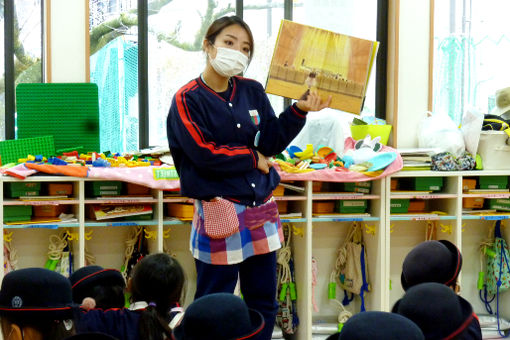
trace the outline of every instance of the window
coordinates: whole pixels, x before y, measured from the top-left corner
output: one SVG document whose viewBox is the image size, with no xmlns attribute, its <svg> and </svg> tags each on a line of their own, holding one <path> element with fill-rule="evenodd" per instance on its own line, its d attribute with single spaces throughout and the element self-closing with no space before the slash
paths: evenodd
<svg viewBox="0 0 510 340">
<path fill-rule="evenodd" d="M 40 0 L 16 0 L 7 5 L 7 1 L 3 2 L 5 7 L 1 14 L 2 26 L 1 24 L 2 34 L 2 51 L 1 56 L 4 67 L 0 93 L 2 104 L 0 108 L 2 119 L 0 123 L 0 133 L 1 139 L 7 138 L 12 139 L 15 133 L 15 117 L 14 96 L 15 86 L 20 83 L 42 82 L 42 4 Z M 11 26 L 12 34 L 4 32 L 4 20 Z M 4 54 L 6 50 L 9 55 L 8 59 L 4 60 Z"/>
<path fill-rule="evenodd" d="M 149 112 L 149 144 L 167 146 L 166 121 L 172 98 L 176 91 L 186 83 L 199 76 L 205 66 L 206 57 L 202 50 L 203 37 L 208 27 L 213 21 L 222 16 L 235 14 L 235 0 L 221 0 L 217 1 L 197 0 L 192 1 L 186 0 L 174 0 L 159 10 L 149 7 L 148 30 L 149 34 L 148 51 L 149 58 L 148 62 Z"/>
<path fill-rule="evenodd" d="M 90 54 L 90 81 L 97 84 L 99 97 L 100 127 L 100 143 L 101 151 L 109 151 L 113 153 L 138 150 L 139 120 L 138 95 L 138 29 L 137 0 L 91 0 L 89 4 Z"/>
<path fill-rule="evenodd" d="M 494 0 L 490 2 L 451 0 L 449 1 L 435 1 L 434 16 L 434 38 L 433 111 L 437 113 L 447 113 L 456 123 L 460 123 L 463 113 L 470 107 L 476 107 L 484 113 L 489 113 L 495 105 L 494 94 L 496 90 L 510 86 L 510 69 L 507 65 L 510 52 L 510 31 L 502 28 L 507 20 L 507 14 L 510 10 L 510 2 L 506 0 Z"/>
<path fill-rule="evenodd" d="M 148 1 L 146 11 L 147 27 L 137 27 L 141 13 L 145 13 L 145 9 L 136 8 L 137 1 L 120 0 L 110 1 L 90 0 L 91 66 L 91 81 L 98 83 L 100 95 L 101 124 L 101 149 L 122 152 L 138 149 L 139 137 L 141 146 L 167 146 L 166 119 L 173 95 L 185 83 L 199 76 L 205 65 L 206 57 L 202 51 L 202 41 L 206 30 L 212 21 L 224 15 L 241 15 L 252 29 L 255 41 L 255 56 L 244 75 L 265 84 L 268 71 L 281 19 L 293 16 L 296 21 L 374 40 L 376 39 L 377 11 L 378 0 L 349 1 L 305 0 L 219 0 L 215 1 L 197 0 Z M 135 53 L 142 53 L 140 41 L 146 37 L 140 35 L 147 31 L 147 71 L 143 65 L 138 65 L 140 74 L 135 73 Z M 375 79 L 373 75 L 365 104 L 364 114 L 375 114 Z M 278 96 L 268 95 L 277 115 L 284 109 L 284 99 Z M 337 16 L 328 23 L 323 20 L 329 18 L 332 11 L 342 11 L 342 21 L 349 19 L 347 23 L 336 23 Z M 141 119 L 148 119 L 148 136 L 143 137 L 144 129 L 137 130 Z M 140 93 L 138 86 L 138 77 L 147 80 L 147 93 Z M 144 112 L 143 102 L 148 102 L 148 112 Z M 137 107 L 138 102 L 142 103 L 140 111 Z M 235 7 L 241 3 L 242 9 Z"/>
</svg>

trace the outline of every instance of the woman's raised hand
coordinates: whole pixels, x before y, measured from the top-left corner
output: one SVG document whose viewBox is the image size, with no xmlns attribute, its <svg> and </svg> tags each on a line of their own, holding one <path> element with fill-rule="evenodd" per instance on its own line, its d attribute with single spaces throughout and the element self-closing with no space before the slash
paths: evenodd
<svg viewBox="0 0 510 340">
<path fill-rule="evenodd" d="M 327 101 L 323 101 L 315 90 L 307 90 L 303 95 L 297 102 L 296 104 L 299 109 L 306 112 L 313 111 L 319 111 L 329 106 L 331 103 L 332 98 L 331 95 L 328 97 Z"/>
</svg>

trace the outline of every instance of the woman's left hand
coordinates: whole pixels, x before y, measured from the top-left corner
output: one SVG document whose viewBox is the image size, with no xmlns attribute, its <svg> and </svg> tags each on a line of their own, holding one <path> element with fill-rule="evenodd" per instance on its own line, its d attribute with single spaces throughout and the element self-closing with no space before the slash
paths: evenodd
<svg viewBox="0 0 510 340">
<path fill-rule="evenodd" d="M 327 101 L 323 101 L 315 90 L 307 90 L 296 104 L 299 109 L 306 112 L 313 111 L 319 111 L 329 106 L 331 103 L 332 98 L 330 94 Z"/>
</svg>

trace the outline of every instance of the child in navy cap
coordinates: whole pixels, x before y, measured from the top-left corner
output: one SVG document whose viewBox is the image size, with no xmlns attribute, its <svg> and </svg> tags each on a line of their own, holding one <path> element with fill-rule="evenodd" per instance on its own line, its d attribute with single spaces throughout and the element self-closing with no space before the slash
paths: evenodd
<svg viewBox="0 0 510 340">
<path fill-rule="evenodd" d="M 125 304 L 124 292 L 126 285 L 124 278 L 118 269 L 104 269 L 103 267 L 95 265 L 89 265 L 76 270 L 69 278 L 72 286 L 73 300 L 76 304 L 81 304 L 85 298 L 90 297 L 95 300 L 95 308 L 105 309 L 116 308 L 122 308 Z"/>
<path fill-rule="evenodd" d="M 246 304 L 241 298 L 229 293 L 214 293 L 197 298 L 186 310 L 180 324 L 174 329 L 173 340 L 229 340 L 254 339 L 261 332 L 264 327 L 264 319 L 261 313 L 253 309 L 248 308 Z"/>
<path fill-rule="evenodd" d="M 462 256 L 458 248 L 452 242 L 445 240 L 431 240 L 420 243 L 409 252 L 405 258 L 402 266 L 401 283 L 404 291 L 416 284 L 427 282 L 435 282 L 444 284 L 450 287 L 456 291 L 458 290 L 457 281 L 462 265 Z"/>
<path fill-rule="evenodd" d="M 428 282 L 434 282 L 442 284 L 451 288 L 457 294 L 460 290 L 457 280 L 462 268 L 462 256 L 460 251 L 452 242 L 445 240 L 432 240 L 426 241 L 419 244 L 410 251 L 404 260 L 402 268 L 401 283 L 404 291 L 418 284 Z M 475 313 L 469 327 L 472 332 L 481 335 L 481 330 L 478 318 Z"/>
<path fill-rule="evenodd" d="M 427 283 L 422 283 L 409 288 L 401 299 L 397 301 L 392 310 L 392 311 L 410 319 L 420 327 L 427 340 L 439 339 L 474 340 L 482 339 L 480 328 L 475 329 L 470 326 L 475 317 L 470 303 L 461 297 L 455 294 L 453 290 L 443 284 L 432 282 Z"/>
<path fill-rule="evenodd" d="M 103 332 L 122 340 L 161 340 L 171 337 L 171 322 L 176 314 L 175 309 L 180 310 L 179 303 L 181 299 L 185 280 L 183 269 L 176 259 L 165 253 L 157 253 L 146 256 L 133 267 L 132 276 L 128 282 L 127 290 L 131 292 L 131 304 L 130 308 L 111 309 L 107 310 L 93 309 L 80 313 L 77 322 L 77 332 Z"/>
<path fill-rule="evenodd" d="M 3 279 L 0 292 L 0 312 L 3 340 L 60 340 L 74 334 L 73 312 L 75 308 L 72 299 L 71 286 L 67 278 L 60 274 L 43 268 L 27 268 L 9 272 Z"/>
<path fill-rule="evenodd" d="M 425 340 L 424 335 L 418 326 L 409 319 L 397 314 L 379 311 L 369 311 L 359 313 L 350 318 L 344 325 L 340 333 L 329 336 L 326 340 Z"/>
</svg>

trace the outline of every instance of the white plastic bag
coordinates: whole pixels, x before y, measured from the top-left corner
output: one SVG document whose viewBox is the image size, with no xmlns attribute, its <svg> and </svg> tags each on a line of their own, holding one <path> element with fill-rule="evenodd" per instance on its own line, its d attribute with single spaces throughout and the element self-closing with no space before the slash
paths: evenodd
<svg viewBox="0 0 510 340">
<path fill-rule="evenodd" d="M 460 129 L 455 124 L 448 115 L 436 113 L 437 114 L 430 114 L 421 121 L 418 130 L 418 144 L 420 148 L 435 148 L 440 150 L 440 152 L 450 152 L 456 157 L 460 156 L 465 150 L 464 138 Z"/>
<path fill-rule="evenodd" d="M 462 118 L 462 124 L 461 129 L 463 136 L 466 149 L 471 155 L 475 156 L 477 151 L 480 138 L 481 129 L 483 124 L 484 116 L 483 112 L 475 108 L 468 108 L 464 114 Z"/>
</svg>

